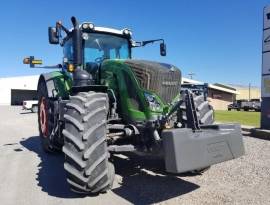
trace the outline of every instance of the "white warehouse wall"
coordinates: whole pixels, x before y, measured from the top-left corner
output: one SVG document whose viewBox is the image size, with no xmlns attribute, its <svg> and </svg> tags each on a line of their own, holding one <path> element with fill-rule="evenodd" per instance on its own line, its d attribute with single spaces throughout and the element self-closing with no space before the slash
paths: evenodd
<svg viewBox="0 0 270 205">
<path fill-rule="evenodd" d="M 14 77 L 0 78 L 0 105 L 10 105 L 11 103 L 11 89 L 28 90 L 36 90 L 39 77 L 39 75 L 36 75 L 32 76 L 24 76 Z"/>
</svg>

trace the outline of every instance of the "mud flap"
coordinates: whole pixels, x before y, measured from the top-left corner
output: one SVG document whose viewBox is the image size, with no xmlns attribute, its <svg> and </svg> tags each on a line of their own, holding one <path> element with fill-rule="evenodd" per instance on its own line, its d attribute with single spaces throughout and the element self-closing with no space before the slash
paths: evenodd
<svg viewBox="0 0 270 205">
<path fill-rule="evenodd" d="M 181 173 L 202 168 L 207 167 L 211 165 L 234 159 L 244 155 L 244 151 L 243 138 L 241 132 L 241 128 L 239 124 L 221 124 L 219 125 L 202 126 L 200 131 L 193 132 L 192 129 L 184 128 L 164 130 L 162 133 L 162 136 L 164 148 L 166 171 L 173 173 Z"/>
</svg>

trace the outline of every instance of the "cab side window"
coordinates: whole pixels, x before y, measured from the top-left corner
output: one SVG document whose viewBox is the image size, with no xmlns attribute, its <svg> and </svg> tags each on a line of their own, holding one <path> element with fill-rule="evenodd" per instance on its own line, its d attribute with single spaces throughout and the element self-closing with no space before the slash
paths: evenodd
<svg viewBox="0 0 270 205">
<path fill-rule="evenodd" d="M 72 39 L 70 39 L 67 41 L 66 42 L 63 48 L 64 56 L 64 58 L 67 58 L 69 63 L 73 62 L 73 50 Z"/>
</svg>

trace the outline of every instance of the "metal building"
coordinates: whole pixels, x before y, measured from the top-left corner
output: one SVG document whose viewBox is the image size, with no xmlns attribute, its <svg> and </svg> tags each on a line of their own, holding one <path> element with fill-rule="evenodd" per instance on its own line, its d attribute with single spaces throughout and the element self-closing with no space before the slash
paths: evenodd
<svg viewBox="0 0 270 205">
<path fill-rule="evenodd" d="M 39 75 L 34 75 L 36 76 L 22 76 L 16 77 L 0 78 L 0 105 L 21 105 L 23 100 L 30 100 L 37 99 L 37 86 Z"/>
<path fill-rule="evenodd" d="M 217 83 L 213 84 L 208 84 L 208 100 L 211 106 L 212 105 L 215 111 L 216 110 L 227 110 L 227 106 L 233 102 L 237 98 L 236 96 L 240 94 L 237 89 L 234 88 L 230 86 L 221 84 L 220 83 Z M 204 82 L 198 81 L 191 79 L 186 78 L 182 78 L 182 83 L 200 84 L 204 84 Z"/>
</svg>

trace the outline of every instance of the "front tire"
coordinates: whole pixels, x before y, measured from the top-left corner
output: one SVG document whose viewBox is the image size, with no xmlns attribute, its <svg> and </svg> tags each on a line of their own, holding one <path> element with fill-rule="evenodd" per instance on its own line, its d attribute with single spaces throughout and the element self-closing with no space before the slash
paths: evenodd
<svg viewBox="0 0 270 205">
<path fill-rule="evenodd" d="M 66 104 L 66 111 L 64 115 L 65 121 L 65 129 L 63 130 L 64 140 L 63 152 L 65 153 L 65 161 L 64 165 L 67 175 L 67 179 L 72 191 L 83 194 L 91 194 L 104 192 L 111 188 L 114 180 L 114 167 L 108 160 L 108 154 L 106 139 L 106 127 L 108 104 L 108 98 L 106 93 L 87 92 L 82 92 L 70 97 L 70 102 Z"/>
</svg>

